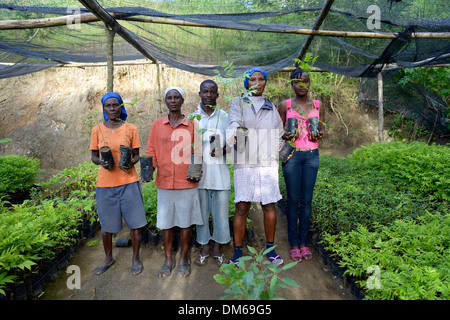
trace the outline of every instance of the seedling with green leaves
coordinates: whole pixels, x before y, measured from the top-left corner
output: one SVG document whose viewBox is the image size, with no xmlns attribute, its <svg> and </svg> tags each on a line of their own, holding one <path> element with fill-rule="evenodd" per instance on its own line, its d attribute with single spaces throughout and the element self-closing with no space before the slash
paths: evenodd
<svg viewBox="0 0 450 320">
<path fill-rule="evenodd" d="M 277 289 L 285 289 L 291 287 L 300 287 L 295 280 L 288 278 L 280 278 L 279 273 L 295 266 L 299 262 L 293 262 L 284 266 L 275 265 L 265 259 L 265 255 L 275 248 L 275 246 L 258 252 L 255 248 L 248 246 L 248 249 L 253 256 L 244 256 L 238 259 L 238 265 L 232 263 L 224 264 L 220 267 L 220 274 L 215 274 L 214 279 L 220 284 L 225 284 L 228 288 L 224 292 L 231 296 L 225 296 L 220 299 L 230 299 L 228 298 L 255 300 L 281 300 L 277 295 Z"/>
</svg>

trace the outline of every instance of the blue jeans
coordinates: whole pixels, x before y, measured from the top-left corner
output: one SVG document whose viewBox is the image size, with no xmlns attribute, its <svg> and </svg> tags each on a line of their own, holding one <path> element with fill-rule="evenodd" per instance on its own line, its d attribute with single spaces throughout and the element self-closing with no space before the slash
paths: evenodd
<svg viewBox="0 0 450 320">
<path fill-rule="evenodd" d="M 230 190 L 221 190 L 199 189 L 199 194 L 201 210 L 204 223 L 203 225 L 196 225 L 197 237 L 197 242 L 202 245 L 207 244 L 211 239 L 218 243 L 223 244 L 228 243 L 231 239 L 229 225 L 229 202 Z M 209 222 L 210 213 L 212 218 L 213 234 L 211 238 Z"/>
<path fill-rule="evenodd" d="M 287 191 L 287 200 L 286 213 L 288 229 L 288 240 L 291 247 L 296 247 L 300 245 L 306 245 L 310 224 L 312 208 L 311 207 L 313 192 L 319 167 L 319 151 L 316 149 L 304 152 L 302 151 L 295 151 L 293 155 L 282 167 L 284 177 Z M 297 209 L 300 204 L 300 210 Z"/>
</svg>

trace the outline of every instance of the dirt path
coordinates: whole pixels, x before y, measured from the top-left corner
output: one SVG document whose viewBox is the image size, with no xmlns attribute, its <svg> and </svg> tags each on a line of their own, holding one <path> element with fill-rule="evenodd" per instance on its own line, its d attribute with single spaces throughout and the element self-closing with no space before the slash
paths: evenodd
<svg viewBox="0 0 450 320">
<path fill-rule="evenodd" d="M 215 282 L 213 276 L 220 271 L 211 258 L 206 266 L 201 267 L 191 264 L 191 275 L 184 279 L 176 274 L 177 267 L 170 277 L 163 279 L 158 277 L 157 273 L 164 259 L 164 255 L 161 246 L 154 248 L 144 244 L 141 248 L 141 260 L 144 266 L 144 270 L 140 275 L 132 276 L 130 272 L 132 248 L 113 248 L 113 254 L 116 262 L 108 271 L 101 275 L 94 275 L 94 268 L 103 262 L 104 254 L 99 231 L 94 239 L 99 240 L 99 244 L 93 247 L 82 246 L 68 264 L 79 266 L 81 271 L 81 289 L 68 289 L 66 283 L 70 275 L 62 271 L 54 282 L 47 284 L 40 299 L 45 300 L 168 300 L 217 300 L 224 296 L 226 287 Z M 283 289 L 278 296 L 290 300 L 312 299 L 317 300 L 345 300 L 352 299 L 351 295 L 342 285 L 341 281 L 333 276 L 315 253 L 312 261 L 303 262 L 288 270 L 284 271 L 281 275 L 295 280 L 302 288 Z M 289 257 L 285 216 L 278 211 L 278 219 L 276 237 L 277 252 L 287 263 L 291 262 Z M 260 207 L 256 206 L 255 210 L 249 213 L 254 225 L 256 239 L 252 246 L 259 250 L 265 245 L 262 211 Z M 227 257 L 232 257 L 233 247 L 231 243 L 221 248 Z M 129 231 L 125 229 L 116 236 L 120 238 L 127 238 Z M 192 261 L 197 254 L 199 249 L 192 249 L 191 257 Z M 178 253 L 176 257 L 178 263 Z"/>
</svg>

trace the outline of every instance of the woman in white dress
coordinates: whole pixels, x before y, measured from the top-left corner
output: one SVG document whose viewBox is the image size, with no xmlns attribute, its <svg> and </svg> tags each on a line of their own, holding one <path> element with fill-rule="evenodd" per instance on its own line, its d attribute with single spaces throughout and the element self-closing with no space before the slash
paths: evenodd
<svg viewBox="0 0 450 320">
<path fill-rule="evenodd" d="M 242 258 L 242 247 L 246 226 L 246 221 L 252 201 L 261 203 L 264 215 L 264 223 L 267 249 L 274 245 L 276 222 L 276 202 L 281 199 L 278 180 L 278 156 L 279 148 L 283 143 L 282 137 L 284 133 L 283 124 L 277 109 L 263 94 L 267 80 L 267 74 L 262 68 L 253 68 L 245 72 L 244 87 L 251 92 L 248 97 L 244 95 L 233 98 L 229 112 L 229 121 L 226 135 L 233 138 L 228 140 L 228 145 L 239 143 L 239 138 L 234 138 L 237 127 L 244 127 L 248 129 L 247 143 L 244 152 L 234 151 L 234 160 L 235 214 L 233 222 L 235 252 L 230 262 L 238 263 L 237 259 Z M 276 254 L 275 250 L 271 250 L 267 255 L 272 264 L 282 264 L 283 260 Z"/>
</svg>

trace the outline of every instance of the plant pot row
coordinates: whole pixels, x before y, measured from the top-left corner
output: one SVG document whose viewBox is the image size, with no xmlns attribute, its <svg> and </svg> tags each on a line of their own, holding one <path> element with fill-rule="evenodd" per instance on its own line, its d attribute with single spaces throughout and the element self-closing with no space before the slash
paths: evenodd
<svg viewBox="0 0 450 320">
<path fill-rule="evenodd" d="M 313 247 L 315 252 L 322 259 L 323 263 L 331 269 L 332 274 L 342 280 L 345 287 L 347 287 L 355 300 L 360 300 L 364 299 L 364 294 L 354 278 L 344 273 L 347 269 L 344 267 L 340 267 L 337 261 L 331 257 L 330 253 L 325 249 L 325 246 L 318 241 L 320 235 L 320 231 L 316 229 L 312 229 L 309 233 L 309 240 Z"/>
<path fill-rule="evenodd" d="M 80 246 L 81 242 L 80 240 L 76 243 L 68 246 L 55 255 L 54 259 L 43 262 L 39 264 L 38 268 L 29 275 L 24 276 L 23 281 L 10 285 L 5 289 L 6 295 L 0 296 L 0 300 L 29 300 L 36 299 L 41 294 L 46 283 L 54 281 L 58 276 L 59 272 L 65 268 L 76 251 Z"/>
<path fill-rule="evenodd" d="M 78 229 L 78 233 L 74 238 L 74 243 L 65 247 L 57 253 L 53 259 L 40 262 L 31 275 L 25 275 L 21 281 L 8 285 L 5 289 L 6 295 L 0 295 L 0 300 L 29 300 L 36 299 L 41 294 L 46 283 L 54 281 L 58 276 L 60 271 L 66 268 L 70 260 L 81 245 L 84 239 L 94 237 L 98 229 L 98 223 L 92 224 L 83 222 Z"/>
</svg>

